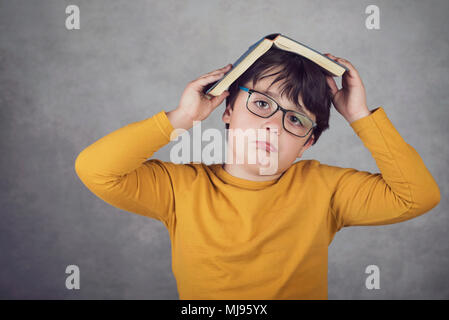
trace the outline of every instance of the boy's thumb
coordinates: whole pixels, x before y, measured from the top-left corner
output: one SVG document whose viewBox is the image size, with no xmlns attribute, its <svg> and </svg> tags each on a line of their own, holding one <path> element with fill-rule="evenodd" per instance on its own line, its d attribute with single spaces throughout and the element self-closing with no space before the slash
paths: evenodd
<svg viewBox="0 0 449 320">
<path fill-rule="evenodd" d="M 220 105 L 225 99 L 225 98 L 229 96 L 229 91 L 224 91 L 221 95 L 217 96 L 212 99 L 212 103 L 214 108 Z"/>
</svg>

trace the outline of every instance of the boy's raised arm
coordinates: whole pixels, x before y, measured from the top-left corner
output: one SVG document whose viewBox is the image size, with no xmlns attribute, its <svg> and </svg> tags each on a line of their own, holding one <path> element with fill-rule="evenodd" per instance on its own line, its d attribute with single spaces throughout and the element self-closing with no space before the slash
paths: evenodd
<svg viewBox="0 0 449 320">
<path fill-rule="evenodd" d="M 374 174 L 349 168 L 341 168 L 329 166 L 321 166 L 325 171 L 333 192 L 331 200 L 331 210 L 335 218 L 337 231 L 344 226 L 363 225 L 378 225 L 395 223 L 413 218 L 428 211 L 437 205 L 440 200 L 440 192 L 438 186 L 419 155 L 414 148 L 407 144 L 387 117 L 382 107 L 369 111 L 366 102 L 366 91 L 359 73 L 353 65 L 347 60 L 330 54 L 325 54 L 329 57 L 346 66 L 348 70 L 342 77 L 342 88 L 338 88 L 335 80 L 331 77 L 326 77 L 332 94 L 332 101 L 336 109 L 349 123 L 371 153 L 381 173 Z"/>
<path fill-rule="evenodd" d="M 329 176 L 333 182 L 334 192 L 331 201 L 331 208 L 336 220 L 338 229 L 345 226 L 391 224 L 407 220 L 429 211 L 440 202 L 440 189 L 421 158 L 415 149 L 405 142 L 388 118 L 383 108 L 379 107 L 373 110 L 371 114 L 353 122 L 350 125 L 372 154 L 381 173 L 374 174 L 349 168 L 342 168 L 327 166 Z"/>
<path fill-rule="evenodd" d="M 180 134 L 180 131 L 173 132 L 175 128 L 187 130 L 192 127 L 194 121 L 202 121 L 216 108 L 221 104 L 229 92 L 224 92 L 219 96 L 211 98 L 206 97 L 203 91 L 206 86 L 224 76 L 225 72 L 230 70 L 231 64 L 226 67 L 212 71 L 189 83 L 183 93 L 178 107 L 174 110 L 167 113 L 162 111 L 147 119 L 129 124 L 101 138 L 83 150 L 77 157 L 75 163 L 76 173 L 87 188 L 104 201 L 121 209 L 160 220 L 169 228 L 175 214 L 175 192 L 174 188 L 177 182 L 188 180 L 187 169 L 179 165 L 154 159 L 148 160 L 156 151 L 170 142 L 170 135 L 174 132 L 174 137 Z"/>
<path fill-rule="evenodd" d="M 107 135 L 85 148 L 77 157 L 75 163 L 75 170 L 80 179 L 90 191 L 106 202 L 124 210 L 147 216 L 168 223 L 173 210 L 174 203 L 173 192 L 170 181 L 170 176 L 164 163 L 156 159 L 147 161 L 154 153 L 170 141 L 170 134 L 174 129 L 167 117 L 165 111 L 162 111 L 147 119 L 129 124 Z"/>
</svg>

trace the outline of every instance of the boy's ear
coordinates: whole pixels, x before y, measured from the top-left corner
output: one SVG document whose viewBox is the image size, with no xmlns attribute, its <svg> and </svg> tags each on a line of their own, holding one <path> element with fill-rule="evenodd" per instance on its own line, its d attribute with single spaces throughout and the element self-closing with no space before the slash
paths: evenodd
<svg viewBox="0 0 449 320">
<path fill-rule="evenodd" d="M 304 144 L 304 145 L 300 150 L 298 154 L 297 158 L 300 158 L 302 156 L 303 152 L 307 150 L 312 144 L 314 141 L 314 134 L 313 134 L 308 138 L 307 143 Z"/>
<path fill-rule="evenodd" d="M 226 108 L 222 116 L 222 118 L 223 122 L 228 124 L 230 123 L 230 119 L 233 111 L 229 103 L 229 101 L 226 106 Z"/>
</svg>

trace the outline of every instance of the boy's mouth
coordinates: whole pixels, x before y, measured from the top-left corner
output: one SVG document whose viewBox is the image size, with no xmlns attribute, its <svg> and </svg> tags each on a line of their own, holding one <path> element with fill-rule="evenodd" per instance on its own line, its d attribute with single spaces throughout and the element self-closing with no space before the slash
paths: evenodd
<svg viewBox="0 0 449 320">
<path fill-rule="evenodd" d="M 269 143 L 270 142 L 257 140 L 253 142 L 255 142 L 258 148 L 260 148 L 264 149 L 268 152 L 276 152 L 278 151 L 276 147 Z"/>
</svg>

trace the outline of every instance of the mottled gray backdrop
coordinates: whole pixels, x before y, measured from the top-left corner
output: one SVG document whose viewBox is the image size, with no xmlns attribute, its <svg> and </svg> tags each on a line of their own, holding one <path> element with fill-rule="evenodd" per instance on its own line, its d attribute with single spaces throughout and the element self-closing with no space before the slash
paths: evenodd
<svg viewBox="0 0 449 320">
<path fill-rule="evenodd" d="M 101 137 L 129 123 L 147 118 L 162 110 L 169 111 L 175 108 L 187 83 L 201 75 L 235 61 L 249 46 L 266 34 L 280 32 L 324 52 L 348 59 L 358 69 L 366 88 L 370 109 L 381 105 L 404 139 L 417 150 L 440 186 L 442 199 L 437 207 L 423 216 L 396 225 L 345 228 L 337 233 L 329 249 L 329 299 L 449 299 L 448 215 L 449 103 L 449 21 L 449 2 L 445 0 L 419 1 L 160 1 L 0 0 L 0 165 L 1 169 L 0 190 L 0 299 L 179 299 L 171 268 L 171 250 L 168 232 L 161 222 L 112 207 L 89 192 L 77 177 L 74 168 L 75 157 L 86 147 Z M 329 129 L 304 156 L 329 164 L 377 172 L 375 161 L 346 121 L 333 108 Z M 65 7 L 70 4 L 79 5 L 81 15 L 81 30 L 65 29 Z M 81 290 L 65 289 L 65 267 L 72 264 L 79 266 L 81 273 Z M 380 267 L 380 290 L 365 289 L 365 268 L 372 263 Z M 367 30 L 365 9 L 370 3 L 380 7 L 380 30 Z M 221 118 L 224 104 L 202 123 L 203 127 L 225 128 Z M 163 160 L 169 160 L 169 143 L 153 156 Z"/>
</svg>

